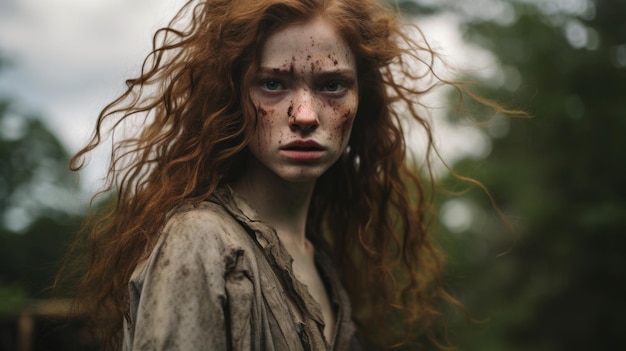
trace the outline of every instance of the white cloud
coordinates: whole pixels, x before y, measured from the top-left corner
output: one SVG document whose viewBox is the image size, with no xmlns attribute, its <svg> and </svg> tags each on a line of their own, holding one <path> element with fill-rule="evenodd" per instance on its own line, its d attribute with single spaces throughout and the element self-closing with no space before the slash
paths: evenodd
<svg viewBox="0 0 626 351">
<path fill-rule="evenodd" d="M 64 142 L 72 153 L 87 140 L 99 111 L 122 90 L 124 80 L 137 73 L 145 55 L 149 52 L 153 33 L 168 22 L 182 4 L 182 0 L 176 1 L 158 0 L 59 0 L 51 1 L 29 0 L 17 0 L 3 7 L 0 17 L 0 48 L 3 58 L 8 58 L 14 65 L 9 69 L 4 69 L 0 78 L 0 92 L 15 97 L 28 112 L 41 115 Z M 102 171 L 105 165 L 101 162 L 95 162 L 94 167 Z M 93 178 L 99 171 L 91 170 L 86 178 Z"/>
</svg>

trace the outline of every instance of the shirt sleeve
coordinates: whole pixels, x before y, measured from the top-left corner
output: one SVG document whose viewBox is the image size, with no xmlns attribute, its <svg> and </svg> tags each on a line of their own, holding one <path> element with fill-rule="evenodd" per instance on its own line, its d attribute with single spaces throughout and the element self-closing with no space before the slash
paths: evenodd
<svg viewBox="0 0 626 351">
<path fill-rule="evenodd" d="M 217 223 L 199 212 L 193 211 L 174 216 L 167 225 L 158 244 L 147 261 L 142 274 L 143 278 L 135 313 L 135 320 L 131 322 L 132 340 L 126 340 L 131 350 L 226 350 L 228 341 L 225 320 L 225 251 L 217 233 L 221 229 Z"/>
</svg>

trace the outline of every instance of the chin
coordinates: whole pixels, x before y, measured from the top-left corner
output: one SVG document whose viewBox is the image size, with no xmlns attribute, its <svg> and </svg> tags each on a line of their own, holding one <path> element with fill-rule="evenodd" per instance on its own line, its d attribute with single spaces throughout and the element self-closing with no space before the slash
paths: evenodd
<svg viewBox="0 0 626 351">
<path fill-rule="evenodd" d="M 278 172 L 275 174 L 282 179 L 287 182 L 294 183 L 308 183 L 317 181 L 323 174 L 326 171 L 317 169 L 314 170 L 310 169 L 304 169 L 300 168 L 298 169 L 286 171 Z"/>
<path fill-rule="evenodd" d="M 281 176 L 281 178 L 285 181 L 291 183 L 307 183 L 316 182 L 318 178 L 319 179 L 320 175 L 311 176 L 307 175 L 303 175 L 299 174 L 301 175 L 297 175 Z"/>
</svg>

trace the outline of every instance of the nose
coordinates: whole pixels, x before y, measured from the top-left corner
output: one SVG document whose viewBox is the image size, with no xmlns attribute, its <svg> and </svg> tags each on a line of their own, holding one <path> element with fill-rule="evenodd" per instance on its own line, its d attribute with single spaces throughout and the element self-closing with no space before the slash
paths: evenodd
<svg viewBox="0 0 626 351">
<path fill-rule="evenodd" d="M 299 129 L 303 131 L 313 131 L 319 124 L 319 119 L 315 101 L 310 91 L 306 89 L 303 89 L 298 91 L 295 95 L 293 102 L 288 111 L 289 119 L 289 126 L 293 129 Z"/>
</svg>

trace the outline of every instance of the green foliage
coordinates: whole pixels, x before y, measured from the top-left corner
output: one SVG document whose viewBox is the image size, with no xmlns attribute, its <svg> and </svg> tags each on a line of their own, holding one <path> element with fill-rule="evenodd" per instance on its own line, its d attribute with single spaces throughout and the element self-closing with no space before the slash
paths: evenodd
<svg viewBox="0 0 626 351">
<path fill-rule="evenodd" d="M 26 294 L 20 286 L 2 284 L 0 287 L 0 315 L 14 313 L 19 306 L 21 306 L 25 299 Z"/>
<path fill-rule="evenodd" d="M 66 250 L 66 246 L 77 230 L 83 210 L 82 206 L 84 201 L 79 197 L 75 180 L 67 168 L 68 155 L 61 144 L 40 119 L 24 115 L 11 104 L 8 99 L 0 99 L 0 290 L 3 296 L 2 310 L 6 311 L 25 298 L 41 298 L 50 296 L 51 292 L 47 288 L 51 285 L 60 260 Z"/>
<path fill-rule="evenodd" d="M 585 10 L 578 13 L 549 9 L 550 1 L 507 1 L 516 14 L 514 23 L 501 24 L 495 19 L 467 18 L 464 27 L 467 40 L 481 45 L 495 55 L 503 68 L 499 82 L 486 81 L 484 95 L 502 102 L 516 104 L 534 116 L 531 120 L 499 118 L 494 122 L 508 133 L 494 133 L 491 155 L 478 163 L 474 160 L 461 161 L 455 167 L 461 174 L 473 176 L 485 184 L 501 208 L 513 222 L 516 232 L 507 230 L 482 191 L 473 189 L 444 206 L 451 221 L 466 212 L 472 215 L 471 225 L 453 230 L 442 241 L 451 254 L 452 270 L 450 274 L 458 295 L 477 318 L 486 318 L 485 323 L 470 325 L 461 320 L 452 322 L 452 337 L 462 350 L 612 350 L 626 342 L 622 328 L 626 323 L 626 256 L 622 253 L 626 245 L 626 163 L 622 160 L 626 146 L 626 43 L 626 1 L 596 0 Z"/>
<path fill-rule="evenodd" d="M 62 297 L 61 292 L 71 291 L 72 278 L 65 279 L 57 291 L 50 289 L 62 258 L 67 251 L 66 247 L 73 238 L 87 209 L 86 199 L 80 191 L 76 180 L 67 167 L 69 156 L 57 137 L 49 130 L 41 118 L 24 113 L 15 100 L 5 96 L 0 96 L 0 350 L 26 349 L 37 350 L 91 350 L 98 349 L 83 327 L 84 323 L 80 318 L 66 316 L 69 311 L 65 300 L 49 299 Z M 7 63 L 0 56 L 0 74 Z M 30 333 L 27 339 L 19 338 Z"/>
</svg>

